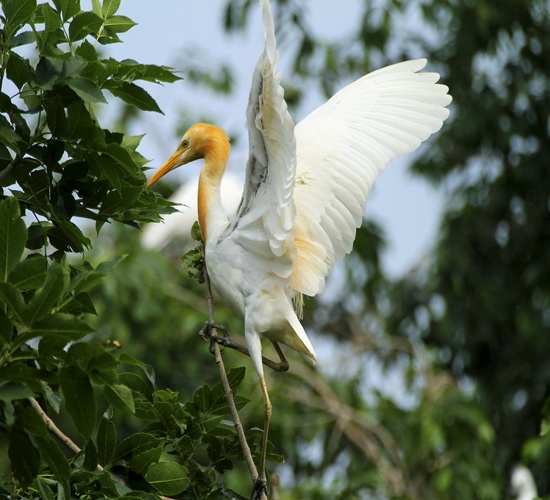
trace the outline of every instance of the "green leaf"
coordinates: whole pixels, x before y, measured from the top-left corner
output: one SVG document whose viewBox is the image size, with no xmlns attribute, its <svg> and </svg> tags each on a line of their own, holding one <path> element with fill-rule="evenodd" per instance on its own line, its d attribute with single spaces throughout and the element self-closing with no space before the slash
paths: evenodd
<svg viewBox="0 0 550 500">
<path fill-rule="evenodd" d="M 90 333 L 94 332 L 94 329 L 83 321 L 71 315 L 60 313 L 56 313 L 55 315 L 47 316 L 33 326 L 27 333 L 23 334 L 26 340 L 37 337 L 49 335 L 64 338 L 68 340 L 77 340 Z"/>
<path fill-rule="evenodd" d="M 8 36 L 12 36 L 15 31 L 29 20 L 37 8 L 36 0 L 5 0 L 3 3 L 3 8 L 6 19 L 6 21 Z"/>
<path fill-rule="evenodd" d="M 193 240 L 197 241 L 202 243 L 203 240 L 201 230 L 198 221 L 194 221 L 191 231 L 191 235 Z"/>
<path fill-rule="evenodd" d="M 95 14 L 103 18 L 103 11 L 101 3 L 101 0 L 92 0 L 92 9 Z"/>
<path fill-rule="evenodd" d="M 107 81 L 104 87 L 108 90 L 115 96 L 136 107 L 144 111 L 154 111 L 163 114 L 156 102 L 144 89 L 132 83 L 126 82 L 117 82 Z"/>
<path fill-rule="evenodd" d="M 42 6 L 42 13 L 47 31 L 54 32 L 59 29 L 62 25 L 62 21 L 59 13 L 52 8 L 49 4 L 45 3 Z"/>
<path fill-rule="evenodd" d="M 110 143 L 105 149 L 104 153 L 111 157 L 129 173 L 135 176 L 139 175 L 140 172 L 131 155 L 125 148 L 119 145 L 114 143 Z"/>
<path fill-rule="evenodd" d="M 66 79 L 67 84 L 84 102 L 91 103 L 105 103 L 107 102 L 100 88 L 93 82 L 86 78 L 78 77 Z"/>
<path fill-rule="evenodd" d="M 83 59 L 87 61 L 98 61 L 98 55 L 96 50 L 94 46 L 86 39 L 76 50 L 76 54 Z"/>
<path fill-rule="evenodd" d="M 96 446 L 92 440 L 88 440 L 84 448 L 84 460 L 83 464 L 84 468 L 89 469 L 87 470 L 92 470 L 96 469 L 98 464 L 99 464 L 99 460 Z"/>
<path fill-rule="evenodd" d="M 59 380 L 64 397 L 67 410 L 73 421 L 78 431 L 84 438 L 89 439 L 95 427 L 96 419 L 96 407 L 93 389 L 89 379 L 88 375 L 79 368 L 75 366 L 69 366 L 61 369 L 59 375 Z"/>
<path fill-rule="evenodd" d="M 18 143 L 23 140 L 20 135 L 15 132 L 10 126 L 0 125 L 0 142 L 9 148 L 19 154 L 20 150 Z"/>
<path fill-rule="evenodd" d="M 35 479 L 39 472 L 40 468 L 40 457 L 38 451 L 34 446 L 26 433 L 20 430 L 12 429 L 8 436 L 8 455 L 10 460 L 12 473 L 20 485 L 24 487 L 28 485 Z"/>
<path fill-rule="evenodd" d="M 73 17 L 79 12 L 80 8 L 80 0 L 52 0 L 57 9 L 62 15 L 62 16 L 65 21 Z"/>
<path fill-rule="evenodd" d="M 131 372 L 124 372 L 119 374 L 119 381 L 128 387 L 133 391 L 147 398 L 151 398 L 152 392 L 151 388 L 147 385 L 143 378 L 135 373 Z"/>
<path fill-rule="evenodd" d="M 240 385 L 244 378 L 246 371 L 246 367 L 238 367 L 230 369 L 227 375 L 228 381 L 230 386 L 233 391 Z"/>
<path fill-rule="evenodd" d="M 18 263 L 16 267 L 11 271 L 8 280 L 10 283 L 22 291 L 40 288 L 44 283 L 47 272 L 47 261 L 45 257 L 40 255 L 33 255 Z"/>
<path fill-rule="evenodd" d="M 121 0 L 104 0 L 102 8 L 103 16 L 106 19 L 114 15 L 118 10 L 120 6 L 121 2 Z"/>
<path fill-rule="evenodd" d="M 83 252 L 85 247 L 90 247 L 91 243 L 90 239 L 83 234 L 80 228 L 70 221 L 66 220 L 59 220 L 56 222 L 57 226 L 50 228 L 47 233 L 51 244 L 57 248 L 64 251 L 68 248 L 73 251 L 78 252 Z"/>
<path fill-rule="evenodd" d="M 91 34 L 95 36 L 98 34 L 103 24 L 103 20 L 93 12 L 82 12 L 74 17 L 69 27 L 69 33 L 70 41 L 73 42 L 82 39 Z"/>
<path fill-rule="evenodd" d="M 116 428 L 114 423 L 104 415 L 100 421 L 97 434 L 97 446 L 99 462 L 104 466 L 108 465 L 112 462 L 114 455 L 116 443 Z"/>
<path fill-rule="evenodd" d="M 121 33 L 127 31 L 137 24 L 126 16 L 114 16 L 105 20 L 104 26 L 108 31 L 108 33 Z"/>
<path fill-rule="evenodd" d="M 36 67 L 36 83 L 42 88 L 46 90 L 51 90 L 54 84 L 63 74 L 63 60 L 46 57 L 41 57 Z"/>
<path fill-rule="evenodd" d="M 8 307 L 8 311 L 11 311 L 20 324 L 26 324 L 26 318 L 27 308 L 22 295 L 14 286 L 8 283 L 0 283 L 0 301 L 4 302 Z"/>
<path fill-rule="evenodd" d="M 151 464 L 158 462 L 161 456 L 163 450 L 163 446 L 161 445 L 154 448 L 146 450 L 140 453 L 133 453 L 129 465 L 130 469 L 139 474 L 143 475 L 147 470 Z"/>
<path fill-rule="evenodd" d="M 20 89 L 29 81 L 31 71 L 30 66 L 28 60 L 21 57 L 14 52 L 10 52 L 9 57 L 6 68 L 8 78 Z"/>
<path fill-rule="evenodd" d="M 18 263 L 24 251 L 27 237 L 27 232 L 25 224 L 20 216 L 19 204 L 16 198 L 10 196 L 0 204 L 0 281 L 7 281 L 9 273 Z"/>
<path fill-rule="evenodd" d="M 111 385 L 106 385 L 104 390 L 106 396 L 110 403 L 114 406 L 123 410 L 129 410 L 133 413 L 135 413 L 135 406 L 133 397 L 132 392 L 127 386 L 120 384 L 113 384 Z"/>
<path fill-rule="evenodd" d="M 3 383 L 0 387 L 0 401 L 9 402 L 16 400 L 27 399 L 34 396 L 36 394 L 27 386 L 19 383 L 9 382 L 7 383 Z"/>
<path fill-rule="evenodd" d="M 86 371 L 88 370 L 88 366 L 91 360 L 105 353 L 104 349 L 100 344 L 93 342 L 75 342 L 70 347 L 65 358 L 65 364 L 70 365 L 77 366 Z"/>
<path fill-rule="evenodd" d="M 42 318 L 47 314 L 51 312 L 52 308 L 61 300 L 66 284 L 66 276 L 60 264 L 55 262 L 49 266 L 44 284 L 35 294 L 28 307 L 29 311 L 27 322 L 28 325 L 32 325 Z"/>
<path fill-rule="evenodd" d="M 0 307 L 0 350 L 6 344 L 10 342 L 13 334 L 13 325 L 12 323 L 4 311 L 4 307 Z"/>
<path fill-rule="evenodd" d="M 51 489 L 44 478 L 37 477 L 34 483 L 35 487 L 38 491 L 42 500 L 55 500 L 55 497 Z"/>
<path fill-rule="evenodd" d="M 187 489 L 190 484 L 190 480 L 188 477 L 188 471 L 184 466 L 171 462 L 159 462 L 150 466 L 145 476 L 146 480 L 159 491 L 162 495 L 173 496 L 178 495 Z"/>
<path fill-rule="evenodd" d="M 0 368 L 0 380 L 13 382 L 18 384 L 22 384 L 26 386 L 35 393 L 40 393 L 44 392 L 44 386 L 41 382 L 41 376 L 38 369 L 27 365 L 22 362 L 13 362 L 12 362 Z"/>
<path fill-rule="evenodd" d="M 67 128 L 66 132 L 69 139 L 76 140 L 84 137 L 95 124 L 83 101 L 78 101 L 69 105 L 67 109 L 68 118 L 67 121 Z"/>
<path fill-rule="evenodd" d="M 161 439 L 148 433 L 140 432 L 141 433 L 136 433 L 121 441 L 117 447 L 114 457 L 115 460 L 119 460 L 123 458 L 128 458 L 134 455 L 143 453 L 148 450 L 156 448 L 165 442 Z"/>
<path fill-rule="evenodd" d="M 139 360 L 133 356 L 127 353 L 123 352 L 120 356 L 120 361 L 125 364 L 132 366 L 140 367 L 146 375 L 151 384 L 155 387 L 155 373 L 153 367 Z"/>
<path fill-rule="evenodd" d="M 70 498 L 69 477 L 70 479 L 70 466 L 64 454 L 55 441 L 50 438 L 45 438 L 37 436 L 36 435 L 35 440 L 42 456 L 47 463 L 57 479 L 61 484 L 66 498 Z"/>
</svg>

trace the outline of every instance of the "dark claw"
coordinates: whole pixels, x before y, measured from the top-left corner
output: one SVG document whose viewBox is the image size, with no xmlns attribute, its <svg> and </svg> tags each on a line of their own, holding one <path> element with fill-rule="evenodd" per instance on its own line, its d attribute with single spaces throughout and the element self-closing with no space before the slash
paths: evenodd
<svg viewBox="0 0 550 500">
<path fill-rule="evenodd" d="M 229 335 L 225 326 L 208 321 L 206 321 L 203 326 L 199 332 L 199 334 L 205 341 L 209 341 L 210 343 L 209 351 L 214 355 L 214 343 L 216 342 L 220 345 L 227 347 L 233 342 Z M 217 330 L 221 332 L 224 336 L 215 335 L 212 330 Z"/>
<path fill-rule="evenodd" d="M 266 498 L 267 498 L 267 486 L 266 481 L 267 480 L 258 478 L 254 483 L 252 489 L 251 496 L 251 500 L 261 500 L 262 496 L 262 493 L 264 493 Z"/>
<path fill-rule="evenodd" d="M 225 337 L 229 337 L 227 330 L 225 326 L 208 321 L 206 321 L 203 326 L 199 332 L 199 334 L 205 341 L 209 341 L 213 335 L 212 330 L 216 329 L 222 332 Z"/>
</svg>

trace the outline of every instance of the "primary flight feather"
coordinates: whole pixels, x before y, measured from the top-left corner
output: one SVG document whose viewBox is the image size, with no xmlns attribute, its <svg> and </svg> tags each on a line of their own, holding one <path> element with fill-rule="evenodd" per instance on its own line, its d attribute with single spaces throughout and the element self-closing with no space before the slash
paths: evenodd
<svg viewBox="0 0 550 500">
<path fill-rule="evenodd" d="M 356 232 L 361 223 L 367 197 L 376 178 L 389 161 L 417 149 L 422 142 L 440 129 L 449 112 L 446 107 L 451 101 L 447 87 L 437 83 L 439 75 L 435 73 L 419 73 L 427 63 L 422 59 L 403 62 L 370 73 L 344 88 L 295 126 L 287 108 L 277 66 L 274 28 L 268 0 L 260 0 L 265 41 L 265 48 L 255 68 L 246 115 L 249 139 L 249 156 L 242 200 L 235 216 L 228 221 L 221 202 L 220 186 L 230 151 L 228 138 L 222 130 L 210 124 L 195 124 L 185 133 L 176 151 L 151 179 L 148 186 L 174 168 L 198 159 L 205 159 L 199 177 L 198 215 L 205 246 L 205 262 L 213 286 L 227 304 L 244 317 L 246 341 L 254 367 L 260 379 L 266 404 L 266 439 L 271 408 L 265 385 L 261 351 L 261 338 L 265 337 L 276 344 L 282 343 L 315 360 L 315 351 L 298 319 L 295 304 L 301 304 L 301 294 L 314 295 L 322 291 L 328 274 L 336 261 L 351 251 Z M 265 441 L 260 480 L 264 480 Z"/>
</svg>

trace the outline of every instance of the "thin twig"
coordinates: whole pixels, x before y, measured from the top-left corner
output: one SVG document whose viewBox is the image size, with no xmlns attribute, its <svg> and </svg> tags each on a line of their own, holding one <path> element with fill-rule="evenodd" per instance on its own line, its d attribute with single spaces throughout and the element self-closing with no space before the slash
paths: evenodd
<svg viewBox="0 0 550 500">
<path fill-rule="evenodd" d="M 34 397 L 28 398 L 28 399 L 32 406 L 40 416 L 44 422 L 48 430 L 61 440 L 61 442 L 67 446 L 70 450 L 76 454 L 81 453 L 81 448 L 76 445 L 73 441 L 60 430 L 49 416 L 43 410 L 38 402 Z M 98 470 L 103 470 L 103 467 L 98 465 Z"/>
<path fill-rule="evenodd" d="M 244 432 L 233 397 L 232 391 L 228 381 L 220 349 L 218 342 L 213 342 L 214 352 L 226 398 L 235 427 L 237 434 L 252 480 L 256 481 L 258 477 L 257 469 L 254 463 L 250 449 L 247 441 Z M 205 265 L 203 270 L 206 289 L 209 321 L 213 323 L 215 322 L 213 307 L 213 301 L 209 276 Z"/>
</svg>

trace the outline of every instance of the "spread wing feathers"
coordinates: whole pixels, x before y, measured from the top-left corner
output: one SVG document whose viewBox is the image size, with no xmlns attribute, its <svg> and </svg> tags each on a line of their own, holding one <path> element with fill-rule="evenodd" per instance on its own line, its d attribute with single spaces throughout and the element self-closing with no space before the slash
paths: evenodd
<svg viewBox="0 0 550 500">
<path fill-rule="evenodd" d="M 440 76 L 435 73 L 416 73 L 426 65 L 426 60 L 412 60 L 387 67 L 369 74 L 344 88 L 323 105 L 314 111 L 296 126 L 295 133 L 297 145 L 297 167 L 294 200 L 296 208 L 295 243 L 297 250 L 290 285 L 297 292 L 313 295 L 322 291 L 326 277 L 336 261 L 351 251 L 356 229 L 360 226 L 367 197 L 375 179 L 389 161 L 414 150 L 433 133 L 440 129 L 449 112 L 445 107 L 451 102 L 447 87 L 436 83 Z"/>
<path fill-rule="evenodd" d="M 247 121 L 249 133 L 249 158 L 246 171 L 245 188 L 240 206 L 232 225 L 232 230 L 238 231 L 239 238 L 252 253 L 265 254 L 265 242 L 275 260 L 280 259 L 283 270 L 275 271 L 288 277 L 292 269 L 292 255 L 294 247 L 290 234 L 295 220 L 295 212 L 292 198 L 296 171 L 296 147 L 294 135 L 294 124 L 288 112 L 283 90 L 280 84 L 280 74 L 275 72 L 278 58 L 275 43 L 274 27 L 268 1 L 262 0 L 261 4 L 265 43 L 265 49 L 255 68 L 247 111 Z"/>
</svg>

